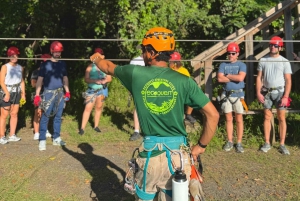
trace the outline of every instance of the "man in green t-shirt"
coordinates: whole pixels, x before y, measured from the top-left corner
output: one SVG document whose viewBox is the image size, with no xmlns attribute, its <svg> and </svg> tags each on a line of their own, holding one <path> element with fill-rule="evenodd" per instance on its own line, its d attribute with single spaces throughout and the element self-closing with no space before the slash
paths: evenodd
<svg viewBox="0 0 300 201">
<path fill-rule="evenodd" d="M 162 27 L 156 27 L 149 30 L 144 37 L 141 46 L 143 58 L 146 66 L 127 65 L 123 66 L 119 66 L 109 61 L 102 58 L 100 54 L 95 53 L 90 58 L 98 67 L 102 71 L 109 75 L 116 76 L 131 93 L 135 104 L 144 138 L 142 146 L 140 148 L 140 153 L 136 161 L 139 168 L 135 175 L 135 185 L 137 200 L 152 200 L 157 197 L 161 200 L 171 200 L 168 191 L 172 189 L 172 175 L 176 169 L 182 166 L 189 181 L 191 171 L 190 156 L 187 152 L 181 149 L 183 143 L 187 146 L 186 139 L 187 134 L 185 130 L 183 117 L 184 111 L 184 104 L 202 112 L 205 117 L 202 134 L 197 144 L 191 147 L 191 155 L 195 161 L 198 155 L 204 153 L 207 145 L 211 140 L 215 132 L 219 118 L 219 114 L 211 102 L 192 79 L 168 68 L 168 62 L 175 48 L 175 39 L 172 31 Z M 146 176 L 143 172 L 147 172 Z"/>
</svg>

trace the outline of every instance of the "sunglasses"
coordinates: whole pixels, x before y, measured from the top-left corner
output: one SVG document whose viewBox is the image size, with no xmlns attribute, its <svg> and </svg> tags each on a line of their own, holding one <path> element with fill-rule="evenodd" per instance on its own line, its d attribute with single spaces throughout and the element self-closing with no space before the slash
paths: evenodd
<svg viewBox="0 0 300 201">
<path fill-rule="evenodd" d="M 236 52 L 228 52 L 227 55 L 234 55 L 232 56 L 236 55 Z"/>
<path fill-rule="evenodd" d="M 279 45 L 275 44 L 269 44 L 269 48 L 270 47 L 274 46 L 275 48 L 279 48 Z"/>
</svg>

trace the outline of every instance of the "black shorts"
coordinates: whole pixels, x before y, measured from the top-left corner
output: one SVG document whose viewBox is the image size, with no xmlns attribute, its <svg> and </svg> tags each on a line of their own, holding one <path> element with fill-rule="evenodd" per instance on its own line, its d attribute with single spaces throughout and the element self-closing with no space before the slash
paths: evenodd
<svg viewBox="0 0 300 201">
<path fill-rule="evenodd" d="M 13 92 L 11 92 L 10 95 L 10 101 L 8 102 L 4 102 L 2 99 L 1 103 L 1 107 L 5 107 L 10 106 L 13 104 L 19 105 L 21 97 L 21 93 Z"/>
</svg>

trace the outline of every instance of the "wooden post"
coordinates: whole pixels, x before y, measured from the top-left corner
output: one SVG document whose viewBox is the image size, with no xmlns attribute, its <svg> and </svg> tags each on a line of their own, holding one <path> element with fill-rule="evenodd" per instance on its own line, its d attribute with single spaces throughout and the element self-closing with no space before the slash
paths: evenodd
<svg viewBox="0 0 300 201">
<path fill-rule="evenodd" d="M 212 64 L 212 60 L 209 60 L 205 61 L 205 81 L 204 79 L 205 83 L 205 94 L 210 98 L 208 99 L 212 99 L 212 83 L 213 85 L 212 78 L 212 69 L 213 71 Z"/>
<path fill-rule="evenodd" d="M 247 67 L 246 84 L 246 100 L 247 104 L 250 104 L 254 99 L 254 92 L 255 94 L 254 85 L 254 66 L 253 62 L 248 62 L 246 63 Z M 245 38 L 246 41 L 245 46 L 245 56 L 246 60 L 254 60 L 253 40 L 253 36 L 252 34 L 248 34 Z"/>
<path fill-rule="evenodd" d="M 287 40 L 291 41 L 293 40 L 292 35 L 292 27 L 291 23 L 292 19 L 291 10 L 292 9 L 288 8 L 284 10 L 284 29 L 285 35 L 284 39 Z M 291 42 L 285 42 L 286 54 L 286 58 L 290 61 L 293 61 L 293 48 L 293 43 Z M 294 63 L 293 62 L 291 63 L 292 69 L 292 71 L 295 72 L 294 65 Z"/>
</svg>

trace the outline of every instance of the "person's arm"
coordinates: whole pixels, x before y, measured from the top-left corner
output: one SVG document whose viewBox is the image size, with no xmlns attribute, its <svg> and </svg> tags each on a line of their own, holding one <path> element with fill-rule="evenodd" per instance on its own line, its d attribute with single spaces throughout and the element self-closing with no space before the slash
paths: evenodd
<svg viewBox="0 0 300 201">
<path fill-rule="evenodd" d="M 40 94 L 41 89 L 43 81 L 43 77 L 39 76 L 38 75 L 38 79 L 36 83 L 36 96 L 39 96 Z"/>
<path fill-rule="evenodd" d="M 287 106 L 289 96 L 291 89 L 292 83 L 291 74 L 284 74 L 285 82 L 285 90 L 281 100 L 281 106 Z"/>
<path fill-rule="evenodd" d="M 256 80 L 256 93 L 258 100 L 260 103 L 264 103 L 264 97 L 261 93 L 262 83 L 262 71 L 258 71 L 257 77 Z"/>
<path fill-rule="evenodd" d="M 240 82 L 244 81 L 245 77 L 246 77 L 246 73 L 241 71 L 240 70 L 239 74 L 233 75 L 235 74 L 230 74 L 226 75 L 226 78 L 230 80 L 231 81 Z"/>
<path fill-rule="evenodd" d="M 1 69 L 0 76 L 0 84 L 2 89 L 5 94 L 4 98 L 2 99 L 6 102 L 8 102 L 10 99 L 10 94 L 7 88 L 5 83 L 5 79 L 7 72 L 7 66 L 5 65 L 3 65 Z"/>
<path fill-rule="evenodd" d="M 25 100 L 26 98 L 25 99 L 26 95 L 25 88 L 25 83 L 23 75 L 24 73 L 24 68 L 22 68 L 22 78 L 20 86 L 21 84 L 21 98 Z"/>
<path fill-rule="evenodd" d="M 217 75 L 217 79 L 219 83 L 225 83 L 230 82 L 230 79 L 226 77 L 224 73 L 219 72 Z"/>
<path fill-rule="evenodd" d="M 97 80 L 94 79 L 90 79 L 90 72 L 92 68 L 92 64 L 90 64 L 86 69 L 84 78 L 85 82 L 89 84 L 90 83 L 96 83 Z"/>
<path fill-rule="evenodd" d="M 112 81 L 112 76 L 110 75 L 106 75 L 106 77 L 100 81 L 102 82 L 100 83 L 104 84 L 108 83 Z"/>
<path fill-rule="evenodd" d="M 69 89 L 69 84 L 68 77 L 67 76 L 63 76 L 63 82 L 64 88 L 66 93 L 70 92 Z"/>
<path fill-rule="evenodd" d="M 219 120 L 219 114 L 214 105 L 210 102 L 209 102 L 199 111 L 202 112 L 204 114 L 205 118 L 204 124 L 201 136 L 198 142 L 199 144 L 196 145 L 192 147 L 191 153 L 193 157 L 194 161 L 198 161 L 197 160 L 198 155 L 204 153 L 205 151 L 205 146 L 209 144 L 209 143 L 213 137 L 216 131 L 218 122 Z M 201 144 L 202 146 L 202 147 L 200 146 Z"/>
<path fill-rule="evenodd" d="M 90 58 L 90 59 L 99 69 L 105 73 L 105 74 L 114 76 L 114 70 L 116 66 L 115 64 L 110 61 L 103 59 L 104 58 L 103 55 L 99 54 L 100 53 L 97 53 L 93 54 Z"/>
</svg>

